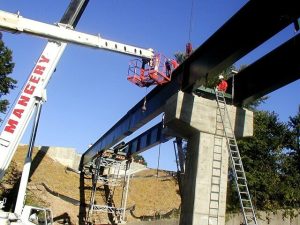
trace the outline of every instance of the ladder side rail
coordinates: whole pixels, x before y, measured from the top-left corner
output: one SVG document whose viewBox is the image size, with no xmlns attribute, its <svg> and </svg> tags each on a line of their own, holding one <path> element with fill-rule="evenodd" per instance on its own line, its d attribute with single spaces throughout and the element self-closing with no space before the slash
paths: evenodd
<svg viewBox="0 0 300 225">
<path fill-rule="evenodd" d="M 221 167 L 222 158 L 223 140 L 223 136 L 219 136 L 217 133 L 217 123 L 220 123 L 220 121 L 216 120 L 216 132 L 214 136 L 213 158 L 212 162 L 212 166 L 211 187 L 210 199 L 209 208 L 209 214 L 208 221 L 215 224 L 218 224 L 219 219 L 220 194 L 220 187 L 221 177 L 222 175 L 220 165 Z"/>
<path fill-rule="evenodd" d="M 224 102 L 224 106 L 225 114 L 226 118 L 228 118 L 228 121 L 227 121 L 229 125 L 230 131 L 232 135 L 232 137 L 230 137 L 232 140 L 235 147 L 238 148 L 237 142 L 235 136 L 230 119 L 230 116 L 227 107 L 225 98 L 223 93 L 222 92 L 222 97 Z M 240 165 L 239 166 L 241 167 L 243 175 L 245 178 L 246 180 L 245 172 L 241 158 L 240 153 L 238 150 L 236 153 L 238 156 Z M 233 146 L 228 139 L 228 138 L 226 138 L 229 149 L 230 151 L 230 145 L 232 145 Z M 226 127 L 224 127 L 224 130 L 226 137 L 228 137 L 228 130 L 227 132 Z M 224 124 L 225 122 L 225 117 L 224 119 L 221 113 L 222 120 Z M 236 164 L 232 157 L 232 162 L 235 167 L 236 165 Z"/>
<path fill-rule="evenodd" d="M 233 129 L 231 124 L 230 117 L 226 104 L 226 101 L 223 93 L 220 94 L 222 94 L 221 98 L 222 96 L 224 103 L 223 102 L 224 106 L 225 115 L 223 115 L 220 111 L 222 122 L 223 120 L 223 125 L 225 122 L 225 116 L 228 118 L 228 122 L 230 130 L 231 134 L 232 132 L 232 137 L 230 137 L 234 143 L 234 147 L 235 145 L 237 149 L 238 147 L 237 142 L 235 137 Z M 236 152 L 236 153 L 239 159 L 240 165 L 239 165 L 241 168 L 243 172 L 244 177 L 246 178 L 244 171 L 244 169 L 243 165 L 239 151 Z M 227 143 L 229 150 L 231 150 L 230 145 L 232 145 L 227 137 L 228 137 L 228 130 L 227 132 L 225 125 L 224 128 L 224 132 L 226 137 Z M 236 164 L 232 157 L 232 162 L 235 167 L 236 165 Z M 219 104 L 219 98 L 218 100 L 218 106 Z M 219 108 L 220 110 L 220 107 Z"/>
<path fill-rule="evenodd" d="M 227 143 L 228 149 L 230 152 L 230 157 L 233 169 L 235 182 L 237 190 L 238 190 L 238 194 L 240 203 L 242 210 L 242 212 L 244 220 L 246 223 L 247 225 L 247 220 L 245 211 L 243 205 L 242 198 L 241 194 L 239 190 L 238 179 L 237 173 L 236 173 L 234 160 L 231 153 L 230 145 L 229 141 L 227 137 L 227 134 L 226 129 L 224 125 L 224 118 L 226 113 L 225 108 L 226 110 L 226 104 L 225 99 L 223 93 L 216 90 L 216 95 L 218 107 L 223 125 L 225 137 L 226 137 L 226 141 Z M 219 97 L 222 97 L 223 99 L 223 106 L 224 114 L 222 114 Z"/>
<path fill-rule="evenodd" d="M 66 46 L 66 43 L 61 43 L 53 42 L 49 41 L 46 46 L 44 50 L 39 58 L 28 79 L 9 117 L 6 122 L 5 126 L 3 126 L 3 130 L 0 135 L 0 147 L 1 151 L 0 164 L 0 181 L 2 178 L 7 168 L 10 163 L 19 143 L 32 116 L 35 106 L 35 98 L 43 96 L 43 92 L 47 85 L 50 78 L 53 73 L 60 58 Z"/>
<path fill-rule="evenodd" d="M 231 146 L 235 146 L 236 150 L 235 154 L 237 154 L 239 164 L 238 166 L 241 167 L 241 171 L 238 172 L 242 173 L 242 174 L 244 182 L 244 186 L 246 189 L 246 193 L 249 201 L 248 202 L 250 205 L 252 214 L 255 224 L 258 224 L 257 221 L 252 202 L 250 193 L 248 187 L 245 172 L 241 158 L 238 148 L 237 142 L 232 127 L 226 103 L 225 97 L 223 92 L 216 91 L 216 94 L 217 102 L 224 128 L 224 132 L 226 137 L 228 148 L 230 152 L 230 157 L 233 167 L 235 181 L 238 192 L 240 203 L 241 204 L 243 213 L 244 221 L 248 224 L 247 214 L 244 207 L 243 199 L 241 195 L 241 191 L 239 185 L 239 177 L 236 170 L 236 164 L 232 154 L 232 151 Z M 227 135 L 229 133 L 226 131 L 225 122 L 225 116 L 227 116 L 228 120 L 229 128 L 231 129 L 230 132 L 232 133 L 232 137 L 230 137 L 234 143 L 234 145 L 231 144 L 229 139 Z M 219 97 L 223 98 L 222 99 L 221 101 L 224 105 L 223 110 L 224 108 L 224 114 L 223 116 L 221 110 L 220 106 L 220 102 Z"/>
<path fill-rule="evenodd" d="M 231 131 L 233 135 L 233 137 L 231 137 L 233 142 L 237 149 L 237 152 L 236 153 L 239 159 L 239 165 L 237 166 L 241 167 L 241 172 L 243 175 L 245 179 L 245 182 L 247 182 L 247 180 L 243 164 L 243 161 L 242 163 L 240 152 L 239 153 L 237 142 L 235 136 L 233 132 L 233 130 L 230 119 L 228 110 L 226 105 L 226 101 L 224 97 L 225 111 L 226 115 L 228 119 L 228 122 L 230 126 Z M 236 163 L 233 159 L 232 157 L 232 162 L 235 167 L 236 167 Z M 247 192 L 249 193 L 249 197 L 250 195 L 249 190 L 248 190 L 248 186 L 246 185 Z M 225 128 L 224 131 L 225 129 L 225 133 L 227 133 Z M 227 144 L 230 145 L 229 141 Z"/>
<path fill-rule="evenodd" d="M 229 116 L 228 115 L 228 111 L 227 110 L 226 103 L 223 92 L 217 91 L 216 92 L 217 102 L 221 117 L 224 129 L 224 133 L 225 135 L 228 148 L 228 151 L 230 151 L 230 160 L 232 164 L 235 182 L 237 190 L 238 190 L 238 194 L 243 215 L 244 219 L 244 220 L 248 225 L 247 221 L 246 214 L 242 200 L 242 198 L 239 187 L 238 182 L 238 176 L 236 172 L 235 166 L 235 162 L 232 155 L 231 151 L 230 144 L 227 134 L 226 128 L 224 122 L 225 124 L 225 115 Z M 219 97 L 223 98 L 222 99 L 222 101 L 223 107 L 220 106 L 220 102 Z M 232 130 L 231 126 L 231 124 L 229 118 L 230 117 L 227 117 L 229 121 L 230 127 Z M 224 111 L 224 114 L 222 114 L 221 109 L 222 107 Z M 245 183 L 247 182 L 245 179 Z M 240 155 L 239 158 L 240 160 Z"/>
<path fill-rule="evenodd" d="M 126 55 L 130 55 L 142 58 L 152 59 L 154 54 L 152 49 L 147 49 L 141 48 L 134 46 L 101 38 L 100 35 L 92 35 L 77 31 L 73 30 L 72 26 L 68 25 L 62 24 L 53 25 L 36 21 L 29 19 L 23 17 L 18 14 L 15 14 L 3 11 L 0 10 L 0 28 L 4 30 L 13 32 L 14 33 L 24 33 L 55 40 L 58 41 L 69 43 L 100 49 L 121 53 Z"/>
</svg>

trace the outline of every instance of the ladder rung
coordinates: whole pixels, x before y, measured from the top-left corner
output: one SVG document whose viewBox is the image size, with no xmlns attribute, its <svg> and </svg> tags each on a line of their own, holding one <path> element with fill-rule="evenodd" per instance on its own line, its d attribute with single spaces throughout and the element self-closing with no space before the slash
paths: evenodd
<svg viewBox="0 0 300 225">
<path fill-rule="evenodd" d="M 221 155 L 223 153 L 218 152 L 214 152 L 214 154 L 218 154 Z"/>
<path fill-rule="evenodd" d="M 217 162 L 222 162 L 222 160 L 215 159 L 212 161 Z"/>
<path fill-rule="evenodd" d="M 212 175 L 212 177 L 219 178 L 221 177 L 218 175 Z"/>
<path fill-rule="evenodd" d="M 214 146 L 218 147 L 222 147 L 222 144 L 215 144 Z"/>
<path fill-rule="evenodd" d="M 213 169 L 217 169 L 220 170 L 222 168 L 213 166 Z"/>
</svg>

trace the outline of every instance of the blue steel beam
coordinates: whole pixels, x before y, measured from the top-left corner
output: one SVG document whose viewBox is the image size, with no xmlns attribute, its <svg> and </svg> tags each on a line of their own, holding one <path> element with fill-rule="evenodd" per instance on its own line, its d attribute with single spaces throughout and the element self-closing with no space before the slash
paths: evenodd
<svg viewBox="0 0 300 225">
<path fill-rule="evenodd" d="M 127 143 L 128 144 L 128 148 L 127 152 L 129 155 L 133 155 L 138 154 L 151 148 L 161 143 L 163 143 L 171 139 L 172 137 L 164 135 L 163 132 L 163 122 L 161 122 L 146 131 Z"/>
<path fill-rule="evenodd" d="M 182 89 L 187 90 L 199 87 L 194 85 L 196 81 L 201 80 L 200 85 L 208 79 L 218 74 L 223 70 L 231 65 L 287 26 L 295 21 L 300 15 L 300 7 L 298 7 L 298 1 L 292 0 L 280 0 L 276 1 L 260 0 L 251 0 L 246 4 L 203 44 L 179 67 L 177 73 L 183 75 L 182 84 Z"/>
<path fill-rule="evenodd" d="M 300 78 L 300 33 L 288 41 L 247 67 L 236 75 L 234 80 L 235 84 L 235 91 L 234 102 L 240 105 L 244 105 L 273 91 L 281 87 L 297 80 Z M 228 83 L 231 84 L 232 83 L 229 79 Z"/>
<path fill-rule="evenodd" d="M 130 110 L 110 129 L 96 142 L 84 153 L 83 158 L 83 165 L 88 163 L 100 152 L 111 147 L 123 139 L 128 136 L 148 122 L 159 115 L 163 111 L 163 107 L 168 99 L 178 91 L 178 86 L 176 82 L 173 82 L 163 87 L 157 87 L 152 90 L 147 96 L 147 110 L 143 112 L 142 107 L 144 103 L 144 98 L 140 101 Z"/>
<path fill-rule="evenodd" d="M 294 21 L 300 16 L 300 9 L 295 0 L 285 0 L 271 1 L 251 0 L 230 19 L 202 45 L 183 63 L 173 72 L 172 81 L 163 87 L 159 86 L 155 88 L 146 96 L 147 100 L 147 110 L 142 113 L 143 99 L 139 102 L 109 130 L 92 146 L 83 154 L 83 164 L 88 163 L 99 152 L 112 146 L 144 125 L 163 111 L 163 106 L 168 99 L 179 90 L 183 90 L 190 93 L 200 85 L 205 83 L 209 78 L 214 76 L 224 69 L 231 65 L 245 55 Z"/>
</svg>

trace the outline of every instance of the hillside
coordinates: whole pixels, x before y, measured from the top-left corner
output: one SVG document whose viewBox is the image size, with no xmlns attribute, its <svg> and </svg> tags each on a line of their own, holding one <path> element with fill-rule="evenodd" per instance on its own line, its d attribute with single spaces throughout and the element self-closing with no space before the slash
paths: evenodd
<svg viewBox="0 0 300 225">
<path fill-rule="evenodd" d="M 50 158 L 42 152 L 34 149 L 33 161 L 29 185 L 28 186 L 28 193 L 27 204 L 50 207 L 53 212 L 55 221 L 58 222 L 63 220 L 68 221 L 73 224 L 78 224 L 79 206 L 79 199 L 83 200 L 89 205 L 91 181 L 87 175 L 84 180 L 84 184 L 80 186 L 80 175 L 69 170 L 59 163 Z M 174 217 L 174 209 L 178 209 L 180 205 L 180 197 L 178 194 L 178 186 L 175 179 L 170 175 L 163 171 L 159 171 L 158 177 L 156 176 L 157 170 L 146 170 L 134 175 L 130 182 L 127 206 L 131 211 L 127 210 L 127 221 L 150 220 L 156 216 L 162 218 L 164 214 L 170 214 L 172 211 Z M 27 150 L 27 146 L 20 146 L 16 153 L 4 179 L 0 184 L 1 185 L 0 194 L 8 197 L 7 207 L 11 209 L 14 206 L 12 200 L 16 198 L 17 185 L 25 156 Z M 116 206 L 120 205 L 121 200 L 121 188 L 115 188 L 114 200 Z M 100 187 L 96 198 L 97 204 L 103 204 L 103 194 Z M 108 223 L 107 214 L 101 214 L 101 223 Z M 84 188 L 80 187 L 84 185 Z"/>
</svg>

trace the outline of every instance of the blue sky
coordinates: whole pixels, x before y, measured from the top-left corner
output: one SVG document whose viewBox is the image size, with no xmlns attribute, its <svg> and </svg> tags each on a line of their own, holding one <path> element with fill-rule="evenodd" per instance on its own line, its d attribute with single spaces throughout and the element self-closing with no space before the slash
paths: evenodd
<svg viewBox="0 0 300 225">
<path fill-rule="evenodd" d="M 134 57 L 73 45 L 68 45 L 47 88 L 48 101 L 44 104 L 36 142 L 36 145 L 59 146 L 76 148 L 77 152 L 84 152 L 89 144 L 95 142 L 110 128 L 133 106 L 146 94 L 146 90 L 133 85 L 126 80 L 128 62 Z M 129 1 L 113 0 L 90 0 L 89 4 L 77 26 L 76 30 L 92 34 L 100 34 L 104 38 L 145 48 L 151 48 L 171 58 L 175 52 L 183 51 L 189 38 L 189 25 L 192 0 L 183 1 L 159 0 L 146 1 L 134 0 Z M 198 47 L 209 37 L 239 9 L 248 1 L 242 0 L 223 1 L 194 0 L 191 36 L 191 40 L 194 47 Z M 15 34 L 3 33 L 3 39 L 6 44 L 13 52 L 13 59 L 16 64 L 12 77 L 18 80 L 18 88 L 7 97 L 12 101 L 15 99 L 48 41 L 44 39 L 30 36 L 23 34 Z M 41 1 L 35 0 L 28 1 L 18 0 L 6 1 L 0 0 L 0 10 L 11 12 L 19 11 L 22 16 L 32 19 L 52 24 L 59 21 L 69 3 L 69 0 L 52 1 L 48 0 Z M 270 94 L 270 99 L 260 108 L 277 112 L 281 121 L 287 121 L 289 116 L 295 115 L 298 109 L 300 81 L 299 80 Z M 289 26 L 273 38 L 260 46 L 251 53 L 236 63 L 237 66 L 244 64 L 250 64 L 294 35 L 293 27 Z M 175 169 L 174 154 L 172 144 L 168 143 L 160 145 L 161 151 L 160 167 L 166 169 Z M 144 153 L 146 159 L 151 167 L 156 167 L 158 146 Z M 30 126 L 21 142 L 29 143 Z M 157 118 L 153 123 L 161 119 Z"/>
</svg>

